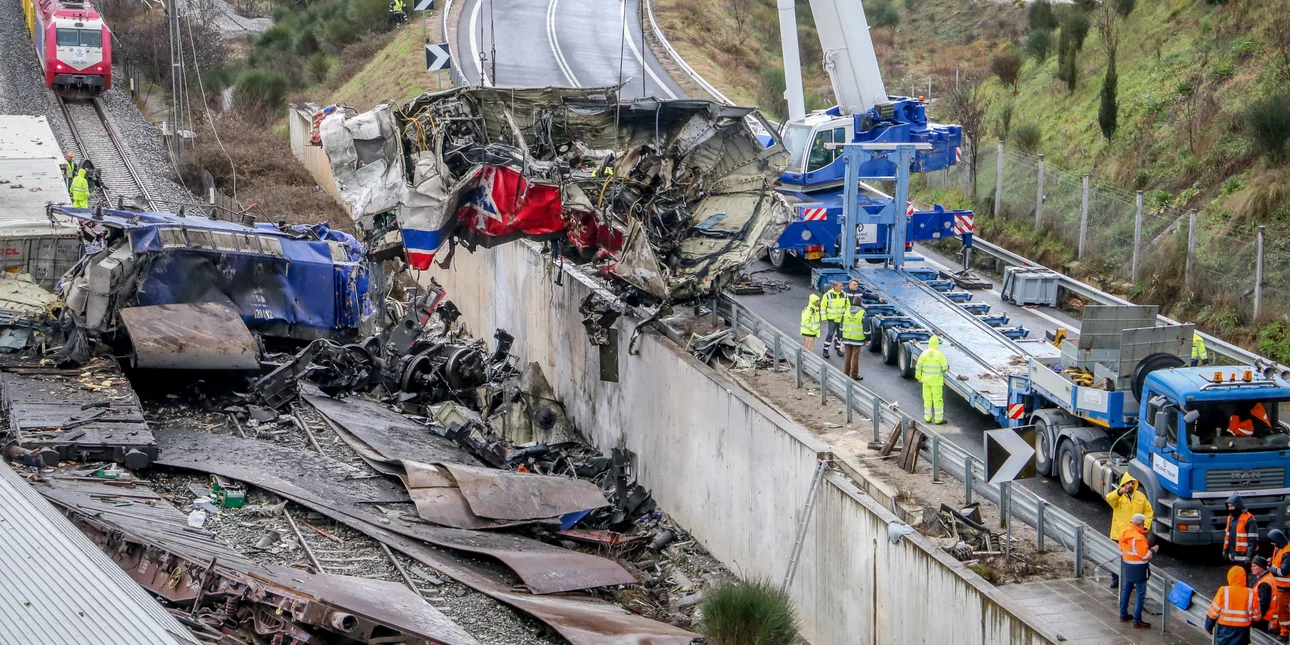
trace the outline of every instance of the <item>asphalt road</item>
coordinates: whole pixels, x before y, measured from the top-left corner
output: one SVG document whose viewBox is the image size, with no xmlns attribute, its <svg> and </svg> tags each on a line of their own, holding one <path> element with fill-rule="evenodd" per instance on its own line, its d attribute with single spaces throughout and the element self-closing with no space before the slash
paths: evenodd
<svg viewBox="0 0 1290 645">
<path fill-rule="evenodd" d="M 506 87 L 568 86 L 581 87 L 612 86 L 624 81 L 621 98 L 655 97 L 667 99 L 687 97 L 685 93 L 667 74 L 641 37 L 641 22 L 636 20 L 639 0 L 549 0 L 535 3 L 512 0 L 465 0 L 455 32 L 458 55 L 464 59 L 461 69 L 470 82 Z M 480 62 L 481 51 L 487 60 Z"/>
<path fill-rule="evenodd" d="M 622 93 L 624 100 L 637 97 L 680 98 L 687 96 L 665 71 L 642 40 L 636 0 L 551 0 L 535 3 L 512 0 L 465 0 L 455 33 L 459 57 L 472 59 L 460 66 L 469 82 L 508 87 L 569 86 L 602 86 L 627 81 Z M 749 268 L 789 281 L 793 288 L 781 293 L 736 298 L 744 305 L 781 330 L 796 336 L 799 314 L 809 292 L 809 267 L 789 257 L 783 271 L 777 273 L 766 261 Z M 1156 563 L 1202 592 L 1209 593 L 1225 582 L 1226 567 L 1213 547 L 1200 549 L 1163 546 Z M 976 411 L 954 393 L 946 393 L 946 425 L 937 429 L 949 440 L 982 459 L 984 451 L 983 432 L 997 427 L 993 419 Z M 863 385 L 917 416 L 922 407 L 920 386 L 914 381 L 902 379 L 895 368 L 884 365 L 876 354 L 864 353 L 861 364 Z M 1087 491 L 1083 497 L 1069 497 L 1055 479 L 1037 478 L 1023 482 L 1042 497 L 1102 532 L 1109 527 L 1110 511 L 1103 501 Z M 976 291 L 974 301 L 989 303 L 994 311 L 1007 311 L 1013 324 L 1020 324 L 1031 330 L 1030 338 L 1038 338 L 1058 324 L 1078 324 L 1058 312 L 1039 312 L 1002 303 L 995 293 Z M 930 260 L 949 268 L 952 262 L 921 247 L 917 250 Z M 835 355 L 831 360 L 840 368 L 842 359 Z M 483 52 L 487 59 L 481 63 L 479 53 Z"/>
</svg>

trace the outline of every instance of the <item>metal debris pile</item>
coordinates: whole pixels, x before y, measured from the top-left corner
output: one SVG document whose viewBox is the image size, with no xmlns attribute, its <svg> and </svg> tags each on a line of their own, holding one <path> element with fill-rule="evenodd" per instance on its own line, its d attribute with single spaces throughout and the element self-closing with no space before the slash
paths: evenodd
<svg viewBox="0 0 1290 645">
<path fill-rule="evenodd" d="M 705 363 L 712 364 L 714 360 L 718 360 L 723 364 L 737 370 L 744 370 L 756 368 L 771 368 L 774 358 L 770 354 L 770 348 L 764 341 L 752 334 L 739 335 L 733 328 L 726 328 L 701 336 L 695 333 L 691 337 L 687 349 Z"/>
<path fill-rule="evenodd" d="M 395 212 L 409 263 L 424 270 L 441 251 L 449 262 L 456 245 L 490 247 L 521 238 L 551 241 L 554 253 L 575 262 L 596 262 L 604 272 L 663 301 L 679 301 L 714 293 L 729 284 L 744 265 L 762 255 L 788 221 L 786 203 L 770 188 L 787 159 L 781 145 L 763 148 L 748 121 L 765 123 L 755 110 L 693 100 L 616 102 L 615 88 L 505 89 L 470 87 L 424 94 L 397 108 L 389 105 L 351 117 L 346 109 L 328 108 L 318 128 L 320 144 L 329 157 L 339 189 L 360 225 L 371 227 L 383 213 Z"/>
</svg>

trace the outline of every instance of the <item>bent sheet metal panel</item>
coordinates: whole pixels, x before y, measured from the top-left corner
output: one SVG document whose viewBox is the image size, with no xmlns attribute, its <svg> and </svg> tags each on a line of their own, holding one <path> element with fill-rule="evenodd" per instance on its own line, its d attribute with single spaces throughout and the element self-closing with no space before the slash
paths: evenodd
<svg viewBox="0 0 1290 645">
<path fill-rule="evenodd" d="M 197 304 L 172 304 L 124 308 L 119 311 L 133 346 L 136 366 L 143 368 L 196 370 L 254 370 L 260 368 L 257 343 L 236 310 L 224 303 L 206 302 Z"/>
<path fill-rule="evenodd" d="M 198 645 L 198 641 L 181 624 L 118 567 L 84 535 L 6 464 L 0 467 L 0 553 L 0 570 L 6 572 L 5 582 L 0 587 L 0 643 L 76 643 L 80 645 Z"/>
<path fill-rule="evenodd" d="M 472 454 L 462 449 L 450 440 L 435 435 L 426 427 L 413 421 L 382 404 L 358 398 L 337 399 L 322 395 L 303 393 L 303 398 L 331 422 L 341 427 L 344 431 L 381 456 L 384 460 L 397 463 L 407 459 L 424 463 L 448 462 L 468 464 L 480 463 Z M 344 433 L 340 435 L 350 443 Z"/>
<path fill-rule="evenodd" d="M 242 584 L 255 582 L 288 590 L 288 595 L 305 595 L 364 618 L 443 645 L 479 645 L 477 641 L 452 621 L 405 586 L 391 582 L 328 574 L 316 574 L 275 566 L 262 566 L 216 540 L 213 533 L 188 528 L 186 515 L 144 485 L 130 487 L 72 480 L 52 480 L 40 486 L 39 491 L 47 499 L 70 514 L 120 530 L 128 540 L 180 556 L 196 564 L 216 561 L 218 569 Z M 117 564 L 139 583 L 154 590 L 160 588 L 171 601 L 191 601 L 196 592 L 185 584 L 168 586 L 169 573 L 138 559 L 121 560 L 126 551 L 116 550 Z"/>
<path fill-rule="evenodd" d="M 565 514 L 604 507 L 609 505 L 600 489 L 590 481 L 472 467 L 459 464 L 443 464 L 452 475 L 472 511 L 482 517 L 504 520 L 533 520 L 560 516 Z"/>
<path fill-rule="evenodd" d="M 388 529 L 436 545 L 496 558 L 513 570 L 534 593 L 553 593 L 635 582 L 631 574 L 612 560 L 564 549 L 514 535 L 462 530 L 388 518 L 361 501 L 410 500 L 399 486 L 382 479 L 344 480 L 351 467 L 325 457 L 274 445 L 266 442 L 180 429 L 158 430 L 162 455 L 157 464 L 217 474 L 254 485 L 320 511 L 376 523 L 388 522 Z"/>
<path fill-rule="evenodd" d="M 400 477 L 415 505 L 419 516 L 440 525 L 466 529 L 492 529 L 523 524 L 530 522 L 507 522 L 488 519 L 476 515 L 446 468 L 441 465 L 425 464 L 406 460 L 401 463 L 405 471 Z"/>
</svg>

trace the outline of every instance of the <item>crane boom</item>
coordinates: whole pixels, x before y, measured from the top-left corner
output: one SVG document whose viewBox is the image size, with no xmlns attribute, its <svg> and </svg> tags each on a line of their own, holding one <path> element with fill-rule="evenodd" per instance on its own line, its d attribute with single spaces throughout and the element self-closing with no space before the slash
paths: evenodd
<svg viewBox="0 0 1290 645">
<path fill-rule="evenodd" d="M 878 104 L 887 102 L 888 98 L 878 64 L 863 5 L 859 0 L 809 0 L 823 51 L 824 66 L 830 77 L 841 115 L 863 114 Z"/>
</svg>

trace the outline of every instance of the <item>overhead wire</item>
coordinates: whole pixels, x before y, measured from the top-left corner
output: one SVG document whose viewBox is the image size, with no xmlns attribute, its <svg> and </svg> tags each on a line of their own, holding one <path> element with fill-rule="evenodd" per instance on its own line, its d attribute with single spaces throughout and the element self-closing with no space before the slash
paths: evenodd
<svg viewBox="0 0 1290 645">
<path fill-rule="evenodd" d="M 206 115 L 206 119 L 219 146 L 229 163 L 232 171 L 232 198 L 237 199 L 237 174 L 236 167 L 230 155 L 223 144 L 210 111 L 199 62 L 197 55 L 197 50 L 193 34 L 191 21 L 188 25 L 189 38 L 194 60 L 194 67 L 197 74 L 202 106 Z"/>
</svg>

